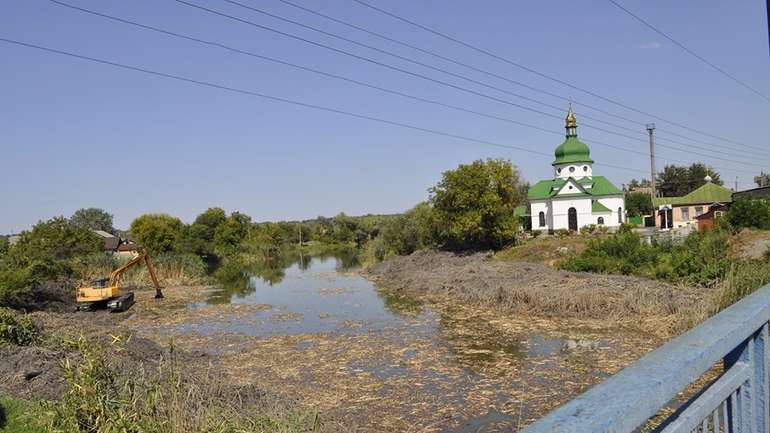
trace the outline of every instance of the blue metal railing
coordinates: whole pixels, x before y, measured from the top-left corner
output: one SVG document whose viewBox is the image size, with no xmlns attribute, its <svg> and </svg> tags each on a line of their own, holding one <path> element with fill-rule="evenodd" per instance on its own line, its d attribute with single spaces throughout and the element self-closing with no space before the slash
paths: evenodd
<svg viewBox="0 0 770 433">
<path fill-rule="evenodd" d="M 631 433 L 643 426 L 678 394 L 721 360 L 724 364 L 724 373 L 694 396 L 678 411 L 664 420 L 659 429 L 666 433 L 685 432 L 766 433 L 770 431 L 770 405 L 768 401 L 768 322 L 770 318 L 770 284 L 647 355 L 602 383 L 553 411 L 526 429 L 523 433 Z"/>
</svg>

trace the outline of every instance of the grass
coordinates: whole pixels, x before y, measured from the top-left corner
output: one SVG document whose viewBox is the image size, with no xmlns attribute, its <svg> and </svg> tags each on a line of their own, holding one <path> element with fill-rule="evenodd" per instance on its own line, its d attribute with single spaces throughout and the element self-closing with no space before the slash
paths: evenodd
<svg viewBox="0 0 770 433">
<path fill-rule="evenodd" d="M 542 237 L 536 238 L 521 244 L 504 249 L 495 254 L 495 258 L 504 261 L 520 261 L 534 263 L 538 263 L 553 267 L 556 267 L 565 256 L 562 248 L 566 248 L 566 254 L 580 254 L 585 248 L 587 240 L 586 236 L 578 236 L 558 237 L 552 236 L 550 237 Z"/>
<path fill-rule="evenodd" d="M 222 380 L 222 372 L 215 367 L 186 370 L 173 348 L 154 365 L 138 364 L 125 371 L 120 361 L 121 343 L 115 343 L 106 348 L 82 338 L 73 343 L 83 358 L 78 364 L 64 363 L 62 367 L 68 388 L 60 400 L 48 404 L 48 431 L 59 433 L 113 433 L 136 432 L 171 433 L 301 433 L 322 431 L 320 420 L 315 413 L 298 410 L 280 404 L 255 387 L 233 387 Z"/>
<path fill-rule="evenodd" d="M 36 403 L 27 401 L 8 398 L 0 398 L 0 433 L 42 433 L 46 431 L 40 423 L 42 408 Z"/>
</svg>

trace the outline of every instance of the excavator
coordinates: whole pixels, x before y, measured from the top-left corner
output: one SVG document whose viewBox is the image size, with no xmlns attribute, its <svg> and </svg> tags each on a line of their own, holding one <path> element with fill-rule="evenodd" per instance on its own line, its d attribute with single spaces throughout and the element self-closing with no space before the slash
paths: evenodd
<svg viewBox="0 0 770 433">
<path fill-rule="evenodd" d="M 132 267 L 137 265 L 143 261 L 146 265 L 156 291 L 155 298 L 159 299 L 163 298 L 163 294 L 155 273 L 149 253 L 143 249 L 138 256 L 111 272 L 109 278 L 92 280 L 89 287 L 81 287 L 77 289 L 76 300 L 78 306 L 78 310 L 91 311 L 96 309 L 105 307 L 114 312 L 120 312 L 128 310 L 134 303 L 134 296 L 133 292 L 124 292 L 122 288 L 118 285 L 118 278 Z"/>
</svg>

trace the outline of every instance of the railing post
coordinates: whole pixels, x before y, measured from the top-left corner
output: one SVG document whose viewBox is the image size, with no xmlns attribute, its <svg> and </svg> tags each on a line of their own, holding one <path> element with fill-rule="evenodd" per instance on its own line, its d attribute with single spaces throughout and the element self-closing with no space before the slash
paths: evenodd
<svg viewBox="0 0 770 433">
<path fill-rule="evenodd" d="M 770 423 L 767 418 L 770 414 L 770 405 L 768 405 L 769 385 L 767 373 L 768 365 L 768 324 L 766 323 L 743 343 L 737 347 L 724 358 L 724 369 L 728 370 L 739 362 L 749 365 L 751 371 L 749 379 L 733 397 L 737 401 L 728 406 L 728 412 L 730 432 L 770 433 Z"/>
</svg>

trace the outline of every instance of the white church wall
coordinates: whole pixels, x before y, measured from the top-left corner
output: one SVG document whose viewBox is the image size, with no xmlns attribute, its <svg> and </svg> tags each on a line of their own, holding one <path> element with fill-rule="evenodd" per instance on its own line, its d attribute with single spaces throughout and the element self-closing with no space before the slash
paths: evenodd
<svg viewBox="0 0 770 433">
<path fill-rule="evenodd" d="M 531 216 L 531 224 L 532 230 L 548 231 L 552 225 L 552 217 L 550 207 L 547 202 L 543 201 L 540 202 L 536 201 L 532 201 L 530 204 Z M 539 215 L 542 211 L 545 215 L 545 226 L 540 226 L 539 221 Z"/>
<path fill-rule="evenodd" d="M 605 217 L 605 225 L 609 227 L 619 227 L 621 224 L 621 222 L 625 222 L 625 206 L 623 197 L 609 197 L 599 199 L 599 203 L 600 203 L 611 210 L 611 214 L 609 218 Z M 618 209 L 621 209 L 619 214 Z M 617 216 L 620 215 L 620 218 Z"/>
<path fill-rule="evenodd" d="M 553 223 L 552 230 L 569 229 L 568 214 L 569 209 L 573 207 L 576 208 L 578 228 L 590 224 L 595 224 L 595 218 L 593 218 L 591 211 L 591 201 L 590 197 L 582 197 L 573 199 L 553 199 L 552 204 Z"/>
<path fill-rule="evenodd" d="M 557 194 L 557 196 L 571 194 L 582 193 L 581 187 L 574 181 L 570 180 L 564 185 L 562 187 Z"/>
</svg>

